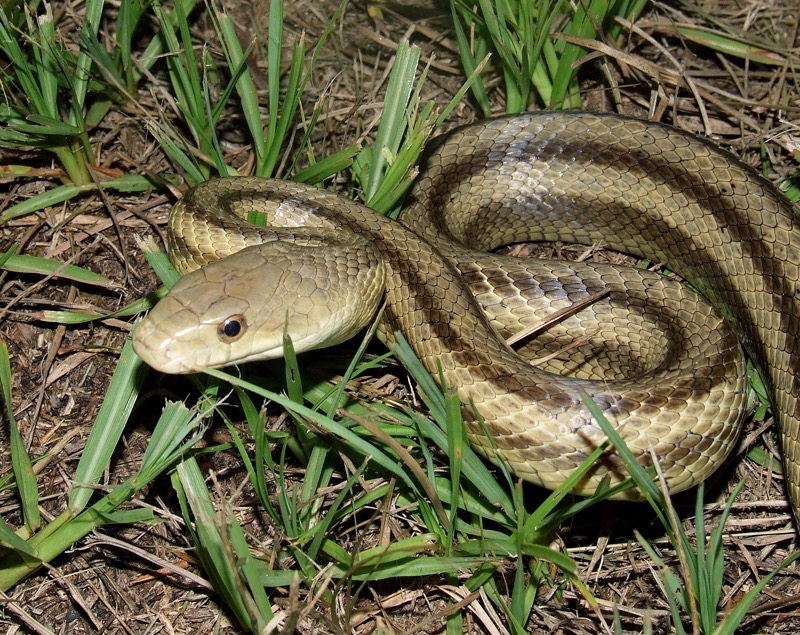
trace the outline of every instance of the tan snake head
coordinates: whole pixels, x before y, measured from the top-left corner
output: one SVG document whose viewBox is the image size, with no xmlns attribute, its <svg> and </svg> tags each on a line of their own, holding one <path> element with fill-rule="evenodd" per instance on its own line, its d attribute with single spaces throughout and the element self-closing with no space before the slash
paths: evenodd
<svg viewBox="0 0 800 635">
<path fill-rule="evenodd" d="M 290 337 L 296 351 L 301 352 L 334 345 L 350 338 L 371 321 L 382 297 L 383 267 L 380 259 L 358 276 L 314 275 L 321 268 L 334 275 L 337 269 L 329 264 L 330 247 L 291 245 L 292 253 L 307 251 L 309 257 L 298 262 L 287 256 L 288 247 L 282 243 L 269 243 L 244 250 L 184 276 L 135 329 L 132 342 L 136 353 L 150 366 L 164 373 L 187 373 L 234 364 L 282 357 L 284 353 L 284 332 Z"/>
</svg>

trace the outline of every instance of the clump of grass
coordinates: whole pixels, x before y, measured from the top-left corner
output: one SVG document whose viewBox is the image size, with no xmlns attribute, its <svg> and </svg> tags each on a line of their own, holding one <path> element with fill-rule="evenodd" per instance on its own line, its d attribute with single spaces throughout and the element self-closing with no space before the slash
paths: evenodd
<svg viewBox="0 0 800 635">
<path fill-rule="evenodd" d="M 194 413 L 181 404 L 167 404 L 156 426 L 139 470 L 128 480 L 110 488 L 108 493 L 88 507 L 89 499 L 98 487 L 129 418 L 144 376 L 145 366 L 127 343 L 76 470 L 67 509 L 51 521 L 43 525 L 38 510 L 38 487 L 29 457 L 21 441 L 11 406 L 11 385 L 10 364 L 6 347 L 0 347 L 0 381 L 11 431 L 12 443 L 11 449 L 14 484 L 20 495 L 24 524 L 15 531 L 0 518 L 0 591 L 6 591 L 99 527 L 108 524 L 126 524 L 155 521 L 152 511 L 147 509 L 119 509 L 156 478 L 173 467 L 200 438 L 198 425 L 204 414 Z"/>
<path fill-rule="evenodd" d="M 153 5 L 161 27 L 159 39 L 167 55 L 170 82 L 178 103 L 182 127 L 162 121 L 150 120 L 150 127 L 167 154 L 184 173 L 189 183 L 196 184 L 214 175 L 229 176 L 237 174 L 236 169 L 228 164 L 217 139 L 217 128 L 223 115 L 229 118 L 234 109 L 244 122 L 252 147 L 255 165 L 254 175 L 266 177 L 289 176 L 301 182 L 319 183 L 348 168 L 359 148 L 348 146 L 326 157 L 317 157 L 310 142 L 312 132 L 320 113 L 314 109 L 305 125 L 306 130 L 294 160 L 283 161 L 299 120 L 301 98 L 315 66 L 318 55 L 344 6 L 340 6 L 310 53 L 303 36 L 293 43 L 288 69 L 281 65 L 284 45 L 283 1 L 271 0 L 269 7 L 269 35 L 266 46 L 268 91 L 265 110 L 261 105 L 252 71 L 246 63 L 251 51 L 242 48 L 230 17 L 217 3 L 210 3 L 210 10 L 216 34 L 224 56 L 224 64 L 219 68 L 204 47 L 199 58 L 193 46 L 186 7 L 178 2 L 170 14 L 158 5 Z M 295 170 L 296 162 L 305 153 L 310 165 L 302 170 Z M 231 105 L 235 95 L 236 105 Z"/>
<path fill-rule="evenodd" d="M 106 116 L 113 104 L 111 96 L 117 94 L 114 85 L 104 82 L 96 71 L 94 54 L 105 52 L 90 44 L 96 40 L 104 4 L 101 0 L 87 0 L 79 39 L 84 45 L 76 54 L 57 34 L 50 5 L 44 2 L 37 13 L 38 3 L 24 3 L 18 20 L 12 21 L 9 13 L 0 10 L 0 56 L 6 61 L 0 75 L 4 98 L 0 108 L 0 147 L 11 149 L 36 149 L 55 156 L 63 172 L 56 174 L 63 183 L 6 208 L 0 216 L 0 226 L 11 220 L 60 203 L 100 187 L 125 192 L 145 191 L 153 186 L 152 180 L 144 175 L 115 175 L 96 169 L 90 133 Z M 23 164 L 4 166 L 4 175 L 16 178 L 35 178 L 53 173 L 52 169 Z"/>
<path fill-rule="evenodd" d="M 556 109 L 576 109 L 582 106 L 576 61 L 587 53 L 586 49 L 561 37 L 563 35 L 587 40 L 604 39 L 613 40 L 621 36 L 617 18 L 634 21 L 647 4 L 646 0 L 596 0 L 571 4 L 563 0 L 550 0 L 534 3 L 523 0 L 477 1 L 451 0 L 450 4 L 462 63 L 467 74 L 474 72 L 480 60 L 491 54 L 494 62 L 472 87 L 474 97 L 486 117 L 493 111 L 486 80 L 498 73 L 502 76 L 503 99 L 506 113 L 522 112 L 535 104 Z"/>
<path fill-rule="evenodd" d="M 695 546 L 691 541 L 672 504 L 665 481 L 661 478 L 657 481 L 636 463 L 635 457 L 626 447 L 622 439 L 597 406 L 587 399 L 585 403 L 625 463 L 632 480 L 643 494 L 661 522 L 678 556 L 680 567 L 678 572 L 674 571 L 640 533 L 636 532 L 637 540 L 656 564 L 670 610 L 673 629 L 680 635 L 685 634 L 685 621 L 692 623 L 692 632 L 707 635 L 731 635 L 737 632 L 751 605 L 772 579 L 800 557 L 800 550 L 785 559 L 766 575 L 720 619 L 721 605 L 724 592 L 724 536 L 725 524 L 737 495 L 741 492 L 742 483 L 737 485 L 729 497 L 715 529 L 707 536 L 703 512 L 704 486 L 700 485 L 697 491 L 695 513 Z"/>
<path fill-rule="evenodd" d="M 89 87 L 91 60 L 84 54 L 74 57 L 57 38 L 50 4 L 45 4 L 43 12 L 36 14 L 26 8 L 21 30 L 11 23 L 6 13 L 0 11 L 0 51 L 11 65 L 2 78 L 7 99 L 0 109 L 0 119 L 6 126 L 0 133 L 0 143 L 12 147 L 36 147 L 52 152 L 56 155 L 70 180 L 77 185 L 92 183 L 87 167 L 94 162 L 86 127 L 92 122 L 85 117 L 86 98 Z M 102 9 L 102 2 L 88 2 L 84 29 L 97 29 L 97 11 Z M 61 90 L 60 85 L 66 84 L 66 90 Z"/>
</svg>

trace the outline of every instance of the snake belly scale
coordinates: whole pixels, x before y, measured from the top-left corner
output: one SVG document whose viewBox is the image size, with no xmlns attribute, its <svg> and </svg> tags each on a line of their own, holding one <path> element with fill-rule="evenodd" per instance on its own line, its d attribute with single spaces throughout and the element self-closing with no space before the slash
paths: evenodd
<svg viewBox="0 0 800 635">
<path fill-rule="evenodd" d="M 477 413 L 484 423 L 467 422 L 471 445 L 494 461 L 504 461 L 519 477 L 553 489 L 605 438 L 582 402 L 582 392 L 594 399 L 644 465 L 654 451 L 673 492 L 693 486 L 716 468 L 735 444 L 745 399 L 744 364 L 736 336 L 769 380 L 779 422 L 790 495 L 795 511 L 800 500 L 800 297 L 800 228 L 794 207 L 766 179 L 712 143 L 664 125 L 607 114 L 579 113 L 532 113 L 493 119 L 456 130 L 432 143 L 398 223 L 337 195 L 305 185 L 245 177 L 211 181 L 189 190 L 170 215 L 170 257 L 185 276 L 134 331 L 134 347 L 148 364 L 166 372 L 183 372 L 280 355 L 284 324 L 295 342 L 308 338 L 307 350 L 344 340 L 367 322 L 385 298 L 380 336 L 390 347 L 396 330 L 404 334 L 427 369 L 457 391 L 467 414 Z M 667 265 L 692 284 L 708 302 L 659 275 L 585 263 L 532 263 L 485 253 L 501 244 L 531 240 L 564 241 L 605 246 Z M 584 362 L 560 361 L 534 367 L 507 346 L 503 337 L 567 304 L 605 288 L 610 296 L 564 321 L 552 335 L 538 338 L 531 347 L 545 353 L 583 332 Z M 580 494 L 592 492 L 603 477 L 624 478 L 618 459 L 610 452 L 578 487 Z M 611 323 L 609 352 L 597 354 L 593 332 Z M 271 227 L 256 229 L 243 219 L 251 210 L 266 213 Z M 323 325 L 334 325 L 330 342 L 317 336 Z M 654 295 L 657 308 L 647 308 Z"/>
</svg>

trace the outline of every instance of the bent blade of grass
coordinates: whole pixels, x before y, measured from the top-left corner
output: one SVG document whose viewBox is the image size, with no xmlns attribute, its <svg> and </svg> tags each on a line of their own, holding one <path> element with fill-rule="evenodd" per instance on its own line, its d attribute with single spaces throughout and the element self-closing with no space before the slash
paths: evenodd
<svg viewBox="0 0 800 635">
<path fill-rule="evenodd" d="M 60 204 L 84 193 L 95 191 L 99 185 L 94 182 L 81 185 L 62 185 L 47 190 L 13 205 L 6 209 L 0 216 L 0 226 L 1 226 L 16 218 Z M 145 191 L 153 187 L 153 182 L 147 177 L 136 175 L 125 175 L 112 179 L 98 182 L 101 188 L 125 192 L 140 192 Z"/>
<path fill-rule="evenodd" d="M 16 273 L 27 274 L 35 274 L 67 279 L 83 283 L 106 288 L 119 288 L 118 284 L 102 275 L 75 265 L 69 265 L 59 261 L 26 255 L 11 255 L 0 268 Z"/>
<path fill-rule="evenodd" d="M 74 514 L 82 510 L 88 502 L 94 490 L 92 486 L 98 483 L 104 472 L 117 445 L 138 396 L 141 385 L 148 368 L 133 351 L 132 340 L 127 338 L 114 373 L 92 429 L 75 473 L 76 484 L 70 492 L 68 508 Z"/>
<path fill-rule="evenodd" d="M 118 318 L 135 316 L 152 308 L 166 293 L 166 289 L 162 287 L 142 298 L 136 300 L 115 311 L 108 313 L 101 313 L 72 310 L 67 311 L 47 310 L 30 314 L 29 315 L 43 322 L 68 325 L 76 325 L 96 321 L 103 321 Z"/>
<path fill-rule="evenodd" d="M 80 134 L 81 130 L 74 126 L 65 122 L 43 115 L 30 114 L 26 117 L 26 121 L 31 123 L 19 123 L 14 125 L 14 131 L 25 133 L 35 136 L 44 137 L 51 136 L 55 137 L 64 136 L 72 136 Z M 48 143 L 43 141 L 45 145 Z"/>
<path fill-rule="evenodd" d="M 793 62 L 791 58 L 769 49 L 763 48 L 743 38 L 726 35 L 718 31 L 686 25 L 672 24 L 668 26 L 664 25 L 663 30 L 675 29 L 673 31 L 683 38 L 706 47 L 723 55 L 736 57 L 760 64 L 775 66 L 792 70 L 796 72 L 800 66 Z"/>
<path fill-rule="evenodd" d="M 472 488 L 466 486 L 457 491 L 458 495 L 454 500 L 452 497 L 454 489 L 449 479 L 442 476 L 437 476 L 432 479 L 439 498 L 443 504 L 460 509 L 469 514 L 468 521 L 457 518 L 455 528 L 460 534 L 460 540 L 464 540 L 464 536 L 479 536 L 484 539 L 491 535 L 492 531 L 483 526 L 484 522 L 496 523 L 501 526 L 508 527 L 512 521 L 502 509 L 495 505 L 467 480 L 467 485 L 472 485 Z M 398 500 L 403 500 L 403 493 L 398 493 Z M 412 500 L 404 500 L 408 504 L 413 504 Z M 465 450 L 469 450 L 469 446 L 465 446 Z M 471 523 L 478 522 L 477 526 Z"/>
<path fill-rule="evenodd" d="M 12 380 L 10 360 L 7 346 L 4 340 L 0 339 L 0 386 L 6 411 L 6 417 L 9 427 L 10 447 L 12 466 L 17 489 L 20 499 L 24 523 L 27 531 L 34 532 L 38 529 L 41 523 L 41 517 L 38 507 L 38 489 L 37 482 L 30 458 L 27 452 L 14 415 L 12 403 Z"/>
<path fill-rule="evenodd" d="M 472 558 L 452 556 L 448 557 L 413 555 L 413 553 L 401 562 L 385 567 L 374 565 L 359 567 L 359 569 L 367 569 L 362 572 L 345 572 L 350 579 L 357 581 L 367 581 L 371 582 L 392 579 L 415 578 L 427 578 L 438 575 L 458 575 L 481 566 L 490 560 L 498 566 L 502 563 L 496 559 L 484 558 Z"/>
<path fill-rule="evenodd" d="M 53 206 L 71 199 L 84 192 L 94 191 L 97 186 L 93 183 L 81 185 L 65 185 L 56 187 L 31 197 L 6 209 L 0 216 L 0 226 L 1 226 L 16 218 Z"/>
<path fill-rule="evenodd" d="M 458 105 L 462 103 L 466 94 L 479 79 L 481 74 L 491 59 L 488 53 L 476 64 L 474 70 L 468 75 L 466 80 L 446 106 L 442 110 L 434 123 L 432 132 L 439 128 L 452 113 Z"/>
<path fill-rule="evenodd" d="M 423 558 L 435 553 L 440 544 L 439 537 L 435 534 L 423 533 L 386 544 L 364 549 L 352 555 L 343 550 L 339 545 L 329 541 L 327 553 L 332 555 L 337 552 L 336 558 L 341 565 L 349 568 L 348 574 L 368 576 L 372 573 L 382 572 L 384 574 L 398 566 L 405 567 L 412 559 Z M 441 558 L 436 566 L 440 566 L 442 562 L 446 562 L 449 558 Z"/>
</svg>

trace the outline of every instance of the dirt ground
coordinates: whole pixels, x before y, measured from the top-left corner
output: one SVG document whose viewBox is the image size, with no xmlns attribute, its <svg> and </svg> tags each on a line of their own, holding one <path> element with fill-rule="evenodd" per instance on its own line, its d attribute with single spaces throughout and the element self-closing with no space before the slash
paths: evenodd
<svg viewBox="0 0 800 635">
<path fill-rule="evenodd" d="M 11 352 L 15 416 L 36 463 L 43 514 L 49 519 L 64 509 L 69 482 L 133 321 L 112 319 L 76 327 L 53 326 L 41 320 L 44 309 L 76 309 L 110 313 L 159 286 L 135 238 L 150 235 L 162 236 L 173 194 L 165 190 L 133 195 L 83 196 L 0 227 L 3 249 L 17 243 L 22 253 L 63 260 L 97 271 L 119 284 L 113 289 L 99 290 L 58 279 L 2 273 L 0 334 Z M 634 28 L 627 46 L 603 63 L 587 61 L 584 76 L 586 108 L 612 111 L 617 100 L 628 114 L 656 117 L 697 133 L 705 132 L 753 165 L 767 165 L 771 179 L 791 174 L 800 142 L 800 97 L 794 70 L 757 64 L 713 53 L 670 29 L 683 20 L 710 27 L 716 18 L 799 58 L 797 0 L 703 0 L 693 11 L 674 2 L 654 3 Z M 157 509 L 162 524 L 98 530 L 0 599 L 0 627 L 3 633 L 96 633 L 121 634 L 241 632 L 214 592 L 159 565 L 167 561 L 201 575 L 168 482 L 150 487 L 139 503 Z M 325 117 L 326 143 L 333 150 L 374 135 L 389 59 L 404 36 L 420 46 L 431 67 L 425 98 L 443 106 L 461 85 L 461 71 L 447 10 L 422 0 L 416 5 L 350 3 L 324 49 L 305 101 L 328 100 Z M 631 527 L 644 511 L 633 505 L 610 504 L 564 528 L 559 539 L 601 605 L 595 611 L 571 587 L 547 589 L 537 600 L 527 632 L 582 633 L 608 632 L 614 602 L 620 607 L 626 632 L 638 632 L 651 619 L 657 632 L 668 632 L 668 609 L 651 561 L 632 537 Z M 751 424 L 729 466 L 708 486 L 705 522 L 713 526 L 728 493 L 739 479 L 746 483 L 727 524 L 726 605 L 731 606 L 777 563 L 799 547 L 780 472 L 770 468 L 779 451 L 774 425 Z M 362 592 L 347 608 L 317 605 L 297 625 L 298 633 L 436 633 L 445 631 L 444 619 L 421 623 L 419 618 L 443 610 L 447 596 L 439 589 L 385 584 Z M 135 109 L 109 117 L 91 134 L 99 165 L 106 170 L 156 175 L 174 171 L 145 124 L 145 116 L 169 116 L 156 72 Z M 800 631 L 798 570 L 792 567 L 773 581 L 745 621 L 741 632 L 790 633 Z M 143 398 L 125 434 L 124 445 L 109 470 L 109 482 L 120 482 L 138 463 L 159 410 L 155 399 Z M 289 39 L 304 35 L 310 43 L 320 36 L 336 5 L 328 0 L 300 0 L 285 6 Z M 266 2 L 224 1 L 244 42 L 264 37 Z M 3 207 L 48 188 L 58 180 L 42 179 L 2 179 Z M 151 375 L 145 395 L 166 395 L 179 400 L 187 397 L 188 382 Z M 211 24 L 201 7 L 194 20 L 195 40 L 218 53 Z M 209 458 L 217 474 L 235 484 L 242 472 L 233 455 Z M 52 4 L 66 34 L 83 8 L 78 1 Z M 11 489 L 0 490 L 0 513 L 11 524 L 19 523 L 18 503 Z M 234 121 L 222 131 L 221 142 L 229 153 L 247 155 Z M 33 151 L 3 152 L 2 163 L 26 163 L 48 168 L 47 160 Z M 501 622 L 492 630 L 485 621 L 469 613 L 464 626 L 469 633 L 508 632 Z M 0 427 L 0 480 L 9 475 L 8 430 Z M 676 557 L 654 522 L 650 537 L 672 565 Z M 468 100 L 450 118 L 453 126 L 478 116 Z M 250 64 L 262 69 L 266 63 L 257 46 Z M 677 500 L 682 509 L 692 509 L 692 496 Z M 493 94 L 498 113 L 503 107 L 498 94 Z"/>
</svg>

